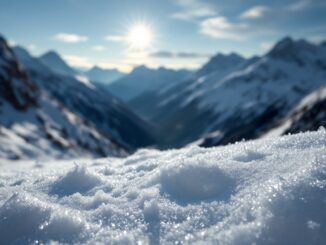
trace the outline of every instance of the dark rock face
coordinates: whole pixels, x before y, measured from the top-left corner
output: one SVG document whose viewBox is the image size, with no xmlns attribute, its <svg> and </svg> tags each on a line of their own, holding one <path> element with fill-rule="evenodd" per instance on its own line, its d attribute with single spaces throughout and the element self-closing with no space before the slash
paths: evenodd
<svg viewBox="0 0 326 245">
<path fill-rule="evenodd" d="M 312 107 L 308 108 L 309 107 L 304 107 L 302 111 L 300 111 L 301 115 L 293 120 L 292 125 L 286 130 L 284 134 L 292 133 L 291 134 L 302 132 L 318 130 L 320 126 L 326 127 L 326 98 L 325 98 L 316 102 Z"/>
<path fill-rule="evenodd" d="M 35 106 L 37 103 L 36 96 L 37 98 L 38 90 L 36 84 L 31 80 L 27 74 L 21 67 L 12 51 L 8 46 L 4 38 L 0 37 L 0 76 L 0 93 L 1 97 L 8 101 L 12 106 L 18 110 L 25 110 L 31 106 Z"/>
</svg>

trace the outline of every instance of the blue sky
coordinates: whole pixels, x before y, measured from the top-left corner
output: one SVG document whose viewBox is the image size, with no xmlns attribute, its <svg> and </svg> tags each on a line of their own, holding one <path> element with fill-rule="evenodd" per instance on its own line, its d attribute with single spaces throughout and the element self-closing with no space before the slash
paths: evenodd
<svg viewBox="0 0 326 245">
<path fill-rule="evenodd" d="M 104 67 L 115 67 L 127 71 L 140 64 L 145 64 L 152 67 L 164 66 L 174 68 L 197 68 L 205 62 L 209 56 L 219 52 L 226 53 L 237 52 L 247 57 L 256 54 L 261 54 L 267 51 L 276 41 L 285 36 L 289 35 L 295 38 L 305 38 L 311 41 L 318 42 L 326 39 L 326 0 L 276 0 L 272 1 L 236 0 L 221 1 L 217 0 L 0 0 L 0 33 L 6 37 L 12 44 L 20 44 L 28 48 L 32 54 L 39 55 L 48 50 L 52 49 L 57 51 L 72 65 L 85 68 L 97 65 Z M 132 28 L 140 22 L 150 30 L 152 37 L 150 45 L 140 52 L 130 49 L 130 43 L 126 42 L 126 37 Z"/>
</svg>

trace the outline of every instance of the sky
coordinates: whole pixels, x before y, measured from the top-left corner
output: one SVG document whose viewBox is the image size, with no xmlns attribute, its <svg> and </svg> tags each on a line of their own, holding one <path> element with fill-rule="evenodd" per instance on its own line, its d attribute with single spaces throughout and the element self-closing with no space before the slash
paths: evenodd
<svg viewBox="0 0 326 245">
<path fill-rule="evenodd" d="M 49 50 L 55 50 L 72 66 L 86 69 L 95 65 L 105 68 L 117 68 L 126 72 L 130 71 L 133 67 L 144 64 L 150 67 L 156 67 L 163 66 L 176 69 L 182 68 L 195 69 L 199 67 L 215 54 L 236 52 L 246 57 L 254 55 L 260 55 L 269 50 L 277 41 L 286 36 L 291 36 L 296 39 L 303 38 L 313 42 L 319 42 L 326 39 L 326 0 L 275 0 L 271 1 L 255 0 L 230 0 L 226 1 L 216 0 L 0 0 L 0 34 L 9 40 L 11 45 L 21 45 L 27 48 L 33 55 L 38 56 Z"/>
</svg>

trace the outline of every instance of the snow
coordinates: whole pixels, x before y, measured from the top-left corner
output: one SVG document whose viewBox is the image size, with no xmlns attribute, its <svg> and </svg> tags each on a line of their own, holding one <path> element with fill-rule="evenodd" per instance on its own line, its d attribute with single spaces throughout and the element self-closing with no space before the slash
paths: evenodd
<svg viewBox="0 0 326 245">
<path fill-rule="evenodd" d="M 91 82 L 88 77 L 81 75 L 76 75 L 74 78 L 84 84 L 92 89 L 93 89 L 95 88 L 93 84 Z"/>
<path fill-rule="evenodd" d="M 108 158 L 93 160 L 57 161 L 47 162 L 0 162 L 0 244 L 74 243 L 79 244 L 184 244 L 192 243 L 201 244 L 325 244 L 326 238 L 326 131 L 322 129 L 315 132 L 238 143 L 231 145 L 206 149 L 193 146 L 179 150 L 162 151 L 143 149 L 124 159 Z"/>
<path fill-rule="evenodd" d="M 302 115 L 304 111 L 309 109 L 315 105 L 318 102 L 326 98 L 326 86 L 324 85 L 318 89 L 312 92 L 306 96 L 300 101 L 299 102 L 297 106 L 288 113 L 281 122 L 280 124 L 273 128 L 261 137 L 264 137 L 262 138 L 271 137 L 276 137 L 282 135 L 286 130 L 290 128 L 294 120 Z"/>
<path fill-rule="evenodd" d="M 0 131 L 1 135 L 0 140 L 0 159 L 35 159 L 64 158 L 85 157 L 91 157 L 97 150 L 102 150 L 107 155 L 113 155 L 118 156 L 126 155 L 126 152 L 118 147 L 109 139 L 102 136 L 93 126 L 83 123 L 82 119 L 64 107 L 59 103 L 48 95 L 44 93 L 39 95 L 39 106 L 35 108 L 30 108 L 26 111 L 21 112 L 14 109 L 10 104 L 3 102 L 0 113 L 0 120 Z M 84 148 L 87 144 L 87 149 Z"/>
</svg>

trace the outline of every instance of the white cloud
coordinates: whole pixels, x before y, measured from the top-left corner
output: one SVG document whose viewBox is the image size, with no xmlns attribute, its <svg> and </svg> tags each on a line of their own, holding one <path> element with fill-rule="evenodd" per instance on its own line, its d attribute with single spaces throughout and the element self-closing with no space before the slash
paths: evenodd
<svg viewBox="0 0 326 245">
<path fill-rule="evenodd" d="M 81 36 L 74 34 L 63 33 L 59 33 L 55 35 L 54 38 L 59 41 L 69 43 L 73 43 L 84 42 L 88 41 L 88 37 L 86 36 Z"/>
<path fill-rule="evenodd" d="M 125 40 L 125 37 L 116 35 L 109 35 L 105 37 L 105 40 L 112 42 L 121 42 Z"/>
<path fill-rule="evenodd" d="M 38 47 L 34 44 L 31 44 L 26 47 L 31 51 L 36 49 Z"/>
<path fill-rule="evenodd" d="M 322 42 L 326 41 L 326 36 L 320 35 L 314 35 L 306 38 L 308 39 L 308 40 L 313 43 L 318 44 L 322 43 Z"/>
<path fill-rule="evenodd" d="M 106 48 L 105 47 L 100 45 L 95 45 L 97 46 L 93 46 L 92 49 L 93 50 L 99 52 L 104 51 Z"/>
<path fill-rule="evenodd" d="M 87 59 L 89 58 L 79 56 L 71 55 L 65 55 L 63 57 L 68 64 L 74 67 L 85 68 L 89 68 L 93 66 L 93 64 Z"/>
<path fill-rule="evenodd" d="M 243 40 L 244 36 L 239 33 L 240 31 L 245 30 L 249 27 L 246 24 L 242 23 L 232 23 L 228 21 L 225 17 L 213 17 L 215 18 L 210 18 L 205 20 L 201 22 L 200 26 L 201 28 L 201 32 L 206 35 L 210 36 L 217 39 L 224 39 L 239 40 Z"/>
<path fill-rule="evenodd" d="M 17 42 L 15 40 L 11 39 L 8 40 L 8 45 L 12 47 L 17 45 Z"/>
<path fill-rule="evenodd" d="M 127 63 L 124 63 L 120 61 L 118 61 L 113 63 L 109 62 L 101 62 L 96 65 L 104 69 L 118 69 L 118 70 L 126 73 L 130 72 L 133 68 L 133 66 Z"/>
<path fill-rule="evenodd" d="M 164 50 L 158 50 L 160 51 L 156 51 L 149 54 L 149 56 L 154 58 L 173 59 L 192 59 L 203 58 L 207 58 L 211 56 L 211 55 L 206 53 L 190 52 L 175 52 Z"/>
<path fill-rule="evenodd" d="M 268 51 L 275 45 L 273 43 L 269 42 L 262 42 L 260 46 L 263 51 Z"/>
<path fill-rule="evenodd" d="M 290 11 L 294 11 L 295 12 L 304 10 L 306 8 L 310 5 L 310 1 L 308 0 L 300 0 L 290 5 L 289 8 Z"/>
<path fill-rule="evenodd" d="M 216 11 L 213 6 L 210 5 L 199 0 L 175 0 L 175 2 L 183 9 L 180 11 L 172 14 L 172 18 L 180 19 L 185 20 L 189 20 L 197 18 L 210 17 L 216 15 Z"/>
<path fill-rule="evenodd" d="M 254 6 L 243 13 L 241 14 L 241 18 L 246 19 L 257 19 L 263 17 L 269 10 L 270 9 L 266 6 Z"/>
</svg>

